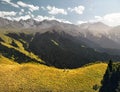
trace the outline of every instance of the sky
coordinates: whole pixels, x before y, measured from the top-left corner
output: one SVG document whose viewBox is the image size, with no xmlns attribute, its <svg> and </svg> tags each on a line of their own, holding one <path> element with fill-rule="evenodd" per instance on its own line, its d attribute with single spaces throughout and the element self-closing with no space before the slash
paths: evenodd
<svg viewBox="0 0 120 92">
<path fill-rule="evenodd" d="M 45 19 L 52 20 L 56 20 L 62 22 L 76 24 L 86 23 L 91 22 L 102 22 L 110 26 L 116 26 L 120 25 L 120 0 L 0 0 L 0 17 L 6 18 L 10 20 L 14 20 L 18 21 L 22 19 L 25 20 L 30 18 L 34 19 L 38 21 L 41 21 Z"/>
</svg>

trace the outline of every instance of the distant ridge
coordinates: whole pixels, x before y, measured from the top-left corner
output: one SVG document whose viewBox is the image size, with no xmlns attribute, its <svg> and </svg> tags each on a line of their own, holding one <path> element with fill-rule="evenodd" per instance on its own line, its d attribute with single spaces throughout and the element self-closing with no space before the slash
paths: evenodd
<svg viewBox="0 0 120 92">
<path fill-rule="evenodd" d="M 112 33 L 111 32 L 112 28 L 104 24 L 99 22 L 97 23 L 90 23 L 78 25 L 69 24 L 61 22 L 59 22 L 55 20 L 50 20 L 38 21 L 31 19 L 16 21 L 11 21 L 6 19 L 0 18 L 0 52 L 3 56 L 8 58 L 10 59 L 14 59 L 17 63 L 32 62 L 43 63 L 49 66 L 54 66 L 58 68 L 76 68 L 82 66 L 82 65 L 97 61 L 109 61 L 107 60 L 112 59 L 115 61 L 120 61 L 120 46 L 119 42 L 116 41 L 115 37 L 118 37 L 116 36 L 112 37 Z"/>
</svg>

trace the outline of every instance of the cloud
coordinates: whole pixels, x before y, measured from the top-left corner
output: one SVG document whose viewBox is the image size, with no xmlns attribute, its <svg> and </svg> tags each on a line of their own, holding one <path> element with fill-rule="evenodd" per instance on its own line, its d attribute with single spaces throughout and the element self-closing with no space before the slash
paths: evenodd
<svg viewBox="0 0 120 92">
<path fill-rule="evenodd" d="M 3 17 L 3 18 L 13 21 L 12 17 L 6 16 L 8 17 Z"/>
<path fill-rule="evenodd" d="M 15 16 L 17 13 L 13 11 L 8 12 L 4 11 L 0 11 L 0 17 L 13 16 Z"/>
<path fill-rule="evenodd" d="M 112 14 L 107 14 L 103 16 L 95 16 L 95 19 L 91 21 L 95 22 L 99 22 L 97 21 L 102 22 L 110 26 L 115 26 L 120 25 L 120 13 L 110 13 Z"/>
<path fill-rule="evenodd" d="M 18 5 L 11 2 L 11 0 L 2 0 L 2 1 L 7 3 L 14 7 L 19 8 L 19 6 Z"/>
<path fill-rule="evenodd" d="M 21 12 L 24 12 L 24 9 L 21 9 Z"/>
<path fill-rule="evenodd" d="M 73 24 L 73 23 L 67 20 L 63 19 L 59 19 L 60 21 L 64 23 Z"/>
<path fill-rule="evenodd" d="M 64 11 L 66 10 L 59 8 L 54 7 L 56 6 L 50 6 L 48 5 L 47 7 L 49 15 L 50 14 L 55 15 L 60 14 L 67 15 L 67 11 Z M 43 8 L 43 7 L 42 6 L 42 8 Z"/>
<path fill-rule="evenodd" d="M 22 15 L 23 14 L 25 10 L 24 9 L 20 9 L 22 10 L 19 12 L 19 15 Z"/>
<path fill-rule="evenodd" d="M 21 9 L 21 11 L 19 13 L 20 16 L 18 17 L 16 17 L 12 19 L 18 21 L 22 19 L 22 20 L 25 20 L 30 18 L 33 18 L 36 17 L 29 11 L 24 13 L 24 9 Z M 26 14 L 25 16 L 24 14 Z M 23 13 L 21 14 L 21 13 Z M 23 15 L 22 15 L 23 14 Z M 22 16 L 21 16 L 22 15 Z M 24 16 L 23 16 L 24 15 Z"/>
<path fill-rule="evenodd" d="M 34 18 L 34 15 L 29 11 L 26 13 L 32 18 Z"/>
<path fill-rule="evenodd" d="M 45 10 L 47 9 L 43 6 L 41 6 L 41 9 Z"/>
<path fill-rule="evenodd" d="M 26 16 L 14 17 L 13 20 L 20 21 L 21 19 L 24 20 L 30 19 L 32 17 L 29 15 L 24 15 Z"/>
<path fill-rule="evenodd" d="M 76 13 L 81 15 L 82 14 L 83 14 L 84 9 L 85 11 L 85 7 L 80 5 L 80 6 L 72 8 L 68 8 L 69 11 L 72 12 L 76 12 Z"/>
<path fill-rule="evenodd" d="M 110 26 L 115 26 L 120 25 L 120 13 L 113 13 L 109 14 L 104 15 L 106 16 L 100 17 L 99 15 L 99 18 L 94 17 L 99 21 L 100 21 Z M 98 20 L 98 19 L 99 19 L 100 20 Z"/>
<path fill-rule="evenodd" d="M 71 22 L 64 19 L 58 19 L 53 16 L 51 17 L 38 15 L 38 16 L 34 18 L 34 19 L 38 21 L 49 20 L 55 20 L 61 22 L 72 24 Z"/>
<path fill-rule="evenodd" d="M 38 21 L 42 21 L 46 19 L 49 20 L 55 19 L 53 18 L 55 17 L 51 17 L 38 15 L 38 16 L 34 18 L 34 19 Z"/>
<path fill-rule="evenodd" d="M 87 21 L 78 21 L 77 24 L 85 23 L 89 22 L 92 23 L 97 22 L 101 22 L 107 25 L 112 26 L 116 26 L 120 25 L 120 13 L 110 13 L 112 14 L 107 14 L 103 16 L 95 16 L 94 19 L 91 19 Z"/>
<path fill-rule="evenodd" d="M 77 24 L 81 24 L 86 23 L 89 21 L 77 21 Z"/>
<path fill-rule="evenodd" d="M 17 3 L 19 6 L 29 8 L 30 11 L 32 12 L 38 10 L 39 10 L 39 6 L 35 6 L 30 4 L 27 4 L 21 1 L 18 1 Z"/>
</svg>

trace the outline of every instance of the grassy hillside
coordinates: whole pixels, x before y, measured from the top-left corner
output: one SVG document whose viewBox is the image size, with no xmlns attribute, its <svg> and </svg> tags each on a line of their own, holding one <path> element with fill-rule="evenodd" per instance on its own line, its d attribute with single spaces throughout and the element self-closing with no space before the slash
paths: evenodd
<svg viewBox="0 0 120 92">
<path fill-rule="evenodd" d="M 4 30 L 6 29 L 0 29 L 0 53 L 6 57 L 9 57 L 7 58 L 12 59 L 16 61 L 17 62 L 22 63 L 20 62 L 24 62 L 27 61 L 25 62 L 35 61 L 40 63 L 44 63 L 44 61 L 36 55 L 35 54 L 31 52 L 26 50 L 25 45 L 27 46 L 27 42 L 19 38 L 20 39 L 15 39 L 11 37 L 7 36 L 7 31 L 15 32 L 16 35 L 17 33 L 19 36 L 19 32 L 16 32 L 14 30 L 9 30 L 11 29 L 7 30 L 9 29 Z M 24 61 L 22 61 L 23 58 Z"/>
<path fill-rule="evenodd" d="M 106 69 L 107 65 L 107 64 L 102 63 L 96 64 L 91 65 L 76 69 L 67 70 L 61 69 L 57 69 L 53 67 L 49 67 L 42 65 L 26 63 L 28 64 L 23 64 L 9 63 L 13 61 L 11 61 L 4 57 L 3 56 L 1 60 L 0 58 L 0 92 L 57 92 L 79 92 L 98 92 L 93 90 L 93 85 L 97 84 L 97 85 L 101 86 L 100 82 L 102 79 Z"/>
<path fill-rule="evenodd" d="M 15 62 L 11 59 L 11 60 L 1 55 L 0 56 L 0 65 L 5 64 L 12 65 L 19 64 Z"/>
<path fill-rule="evenodd" d="M 11 29 L 5 28 L 0 28 L 0 53 L 4 56 L 15 61 L 15 62 L 20 63 L 36 62 L 42 64 L 49 65 L 47 66 L 52 66 L 63 69 L 64 68 L 70 68 L 68 69 L 78 68 L 89 63 L 97 61 L 107 61 L 110 59 L 115 60 L 113 61 L 118 61 L 120 60 L 120 56 L 115 56 L 100 52 L 94 48 L 91 48 L 90 44 L 94 45 L 94 43 L 93 43 L 87 39 L 80 37 L 75 37 L 71 35 L 70 36 L 67 32 L 54 30 L 55 29 L 49 29 L 45 32 L 43 33 L 42 34 L 40 29 L 39 32 L 37 32 L 33 30 L 33 33 L 29 32 L 28 29 L 21 30 L 19 29 L 9 28 Z"/>
</svg>

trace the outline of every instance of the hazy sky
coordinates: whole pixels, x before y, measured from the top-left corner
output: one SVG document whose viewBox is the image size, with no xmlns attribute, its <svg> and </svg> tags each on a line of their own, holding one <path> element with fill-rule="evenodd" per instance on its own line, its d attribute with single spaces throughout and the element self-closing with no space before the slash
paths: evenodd
<svg viewBox="0 0 120 92">
<path fill-rule="evenodd" d="M 99 21 L 111 26 L 115 26 L 120 25 L 120 0 L 0 0 L 0 17 L 9 18 L 7 19 L 16 20 L 24 19 L 24 20 L 29 18 L 33 18 L 40 21 L 46 19 L 52 20 L 53 19 L 64 22 L 78 24 L 88 22 L 97 22 Z"/>
</svg>

